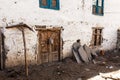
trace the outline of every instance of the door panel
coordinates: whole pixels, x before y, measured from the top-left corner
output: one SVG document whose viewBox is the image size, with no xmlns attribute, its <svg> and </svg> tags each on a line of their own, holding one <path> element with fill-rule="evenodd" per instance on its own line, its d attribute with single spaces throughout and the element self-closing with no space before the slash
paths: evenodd
<svg viewBox="0 0 120 80">
<path fill-rule="evenodd" d="M 39 60 L 41 60 L 41 62 L 48 62 L 48 52 L 49 52 L 47 44 L 47 35 L 46 31 L 42 31 L 42 33 L 40 30 L 39 35 L 39 53 L 42 53 L 40 54 L 39 55 Z"/>
<path fill-rule="evenodd" d="M 59 59 L 58 57 L 59 57 L 60 43 L 60 32 L 58 31 L 53 31 L 55 30 L 51 31 L 48 31 L 48 36 L 49 34 L 48 38 L 52 40 L 50 44 L 49 43 L 50 55 L 50 59 L 51 61 L 55 61 Z"/>
<path fill-rule="evenodd" d="M 39 56 L 41 63 L 47 62 L 58 61 L 60 58 L 59 59 L 60 55 L 59 57 L 60 53 L 60 30 L 46 30 L 48 29 L 42 31 L 41 29 L 39 32 Z"/>
</svg>

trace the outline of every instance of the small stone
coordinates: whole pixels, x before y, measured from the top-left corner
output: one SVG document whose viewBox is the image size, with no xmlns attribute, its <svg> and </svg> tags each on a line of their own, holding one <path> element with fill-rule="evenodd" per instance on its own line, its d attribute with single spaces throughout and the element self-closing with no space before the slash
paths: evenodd
<svg viewBox="0 0 120 80">
<path fill-rule="evenodd" d="M 82 78 L 78 78 L 77 80 L 82 80 Z"/>
<path fill-rule="evenodd" d="M 60 67 L 61 66 L 57 66 L 58 70 Z"/>
<path fill-rule="evenodd" d="M 106 68 L 109 68 L 107 65 Z"/>
<path fill-rule="evenodd" d="M 110 66 L 109 69 L 112 69 L 113 67 L 114 66 Z"/>
<path fill-rule="evenodd" d="M 104 64 L 106 64 L 106 62 L 101 62 Z"/>
<path fill-rule="evenodd" d="M 94 60 L 92 60 L 93 64 L 94 64 L 98 63 Z"/>
<path fill-rule="evenodd" d="M 86 69 L 84 70 L 89 71 L 91 70 L 86 68 Z"/>
<path fill-rule="evenodd" d="M 61 71 L 64 73 L 66 71 Z"/>
<path fill-rule="evenodd" d="M 62 73 L 58 72 L 56 73 L 59 75 Z"/>
</svg>

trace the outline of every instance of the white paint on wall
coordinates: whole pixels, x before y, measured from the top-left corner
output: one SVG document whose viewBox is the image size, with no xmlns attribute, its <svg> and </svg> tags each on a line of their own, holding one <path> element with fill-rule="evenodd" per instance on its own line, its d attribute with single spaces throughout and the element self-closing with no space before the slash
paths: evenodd
<svg viewBox="0 0 120 80">
<path fill-rule="evenodd" d="M 7 48 L 7 50 L 9 50 L 6 55 L 6 66 L 16 66 L 22 64 L 23 66 L 25 61 L 24 52 L 24 46 L 22 32 L 17 28 L 8 28 L 10 29 L 6 29 L 4 33 L 5 37 L 5 44 Z M 36 52 L 36 49 L 37 45 L 36 47 L 37 38 L 36 34 L 30 30 L 29 29 L 25 29 L 25 34 L 26 48 L 27 60 L 29 64 L 37 63 L 36 62 L 36 54 L 37 56 Z"/>
<path fill-rule="evenodd" d="M 120 4 L 119 6 L 120 2 L 119 0 L 104 0 L 104 16 L 100 16 L 94 15 L 92 13 L 92 0 L 84 0 L 84 4 L 83 5 L 83 0 L 60 0 L 60 10 L 55 10 L 40 8 L 39 5 L 39 0 L 0 0 L 0 26 L 6 26 L 6 22 L 8 25 L 12 25 L 18 23 L 23 22 L 30 25 L 45 25 L 50 26 L 48 25 L 57 26 L 63 26 L 64 29 L 63 34 L 64 46 L 63 54 L 64 52 L 64 57 L 68 56 L 70 53 L 70 49 L 73 42 L 77 40 L 76 39 L 80 38 L 81 40 L 82 45 L 85 44 L 89 45 L 92 38 L 92 27 L 95 27 L 99 25 L 99 27 L 104 27 L 103 32 L 103 42 L 101 46 L 101 49 L 105 49 L 107 50 L 115 48 L 116 44 L 117 30 L 120 26 L 120 8 L 119 10 Z M 13 53 L 15 51 L 12 49 L 12 45 L 14 45 L 14 41 L 11 38 L 15 36 L 10 36 L 10 38 L 6 39 L 6 43 L 10 48 L 10 49 L 9 53 Z M 33 44 L 30 44 L 27 46 L 31 45 L 36 44 L 36 40 L 33 40 L 36 38 L 32 38 L 30 37 L 34 37 L 30 35 L 27 37 L 31 39 L 31 40 Z M 8 31 L 6 34 L 8 33 L 8 35 L 12 34 L 13 31 Z M 22 46 L 22 44 L 19 45 Z M 13 48 L 16 49 L 16 47 Z M 20 47 L 19 47 L 20 49 L 22 48 Z M 31 51 L 34 52 L 34 51 L 35 50 Z"/>
</svg>

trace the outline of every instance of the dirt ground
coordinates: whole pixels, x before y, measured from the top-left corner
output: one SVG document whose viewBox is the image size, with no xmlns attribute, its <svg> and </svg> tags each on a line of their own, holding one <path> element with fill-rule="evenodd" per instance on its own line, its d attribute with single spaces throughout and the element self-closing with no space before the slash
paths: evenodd
<svg viewBox="0 0 120 80">
<path fill-rule="evenodd" d="M 22 66 L 6 69 L 2 71 L 0 71 L 0 80 L 87 80 L 88 79 L 95 76 L 100 75 L 100 73 L 106 73 L 119 70 L 120 68 L 120 52 L 118 51 L 119 52 L 112 51 L 108 51 L 108 53 L 107 51 L 103 57 L 103 55 L 99 55 L 96 59 L 96 64 L 91 63 L 93 62 L 88 63 L 78 64 L 76 63 L 75 59 L 71 58 L 67 58 L 60 62 L 45 63 L 41 65 L 29 65 L 29 75 L 26 79 L 25 75 L 24 66 Z M 118 79 L 110 79 L 113 80 L 120 80 L 120 79 L 116 78 Z M 96 79 L 99 80 L 101 79 Z M 107 80 L 106 78 L 105 80 Z"/>
</svg>

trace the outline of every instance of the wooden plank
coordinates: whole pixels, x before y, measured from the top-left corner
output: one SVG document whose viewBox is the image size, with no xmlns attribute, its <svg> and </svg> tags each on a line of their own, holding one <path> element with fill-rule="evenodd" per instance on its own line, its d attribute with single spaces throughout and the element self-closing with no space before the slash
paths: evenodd
<svg viewBox="0 0 120 80">
<path fill-rule="evenodd" d="M 26 24 L 21 23 L 19 24 L 6 27 L 7 29 L 14 28 L 18 28 L 22 26 L 23 28 L 27 28 L 32 31 L 34 30 Z"/>
<path fill-rule="evenodd" d="M 83 50 L 83 46 L 81 46 L 78 51 L 79 51 L 79 53 L 83 61 L 87 63 L 89 62 L 88 56 L 84 49 Z"/>
<path fill-rule="evenodd" d="M 38 40 L 37 45 L 37 64 L 41 63 L 39 61 L 39 51 L 40 53 L 39 46 L 39 33 L 38 31 L 37 38 L 37 42 Z"/>
<path fill-rule="evenodd" d="M 45 30 L 52 31 L 57 31 L 63 29 L 60 27 L 55 27 L 49 28 L 45 27 L 45 28 L 38 27 L 34 28 L 38 31 L 47 31 Z M 44 27 L 44 26 L 43 25 L 43 27 Z"/>
<path fill-rule="evenodd" d="M 37 49 L 38 47 L 37 51 L 38 50 L 37 56 L 37 60 L 38 64 L 41 64 L 42 63 L 41 59 L 41 56 L 40 51 L 41 53 L 41 48 L 40 43 L 41 45 L 40 41 L 41 35 L 40 37 L 40 32 L 38 32 L 38 42 Z"/>
<path fill-rule="evenodd" d="M 63 59 L 63 43 L 62 34 L 61 36 L 62 31 L 60 29 L 59 34 L 59 41 L 60 39 L 59 44 L 60 48 L 59 49 L 59 61 Z"/>
<path fill-rule="evenodd" d="M 53 61 L 58 61 L 59 57 L 58 52 L 54 53 L 52 52 L 53 55 L 51 56 L 53 57 L 52 60 Z"/>
<path fill-rule="evenodd" d="M 52 62 L 53 58 L 52 49 L 51 44 L 49 44 L 49 62 Z"/>
<path fill-rule="evenodd" d="M 42 26 L 38 25 L 35 25 L 35 29 L 41 29 L 39 28 L 43 29 L 41 28 L 46 28 L 46 25 L 40 25 Z"/>
<path fill-rule="evenodd" d="M 51 36 L 51 31 L 49 31 L 46 29 L 47 36 L 47 40 L 48 52 L 49 53 L 48 56 L 48 61 L 51 62 L 52 62 L 52 53 L 51 55 L 52 50 L 51 41 L 50 42 Z"/>
<path fill-rule="evenodd" d="M 94 46 L 95 38 L 95 34 L 94 36 L 95 32 L 95 29 L 93 29 L 92 40 L 91 46 Z"/>
<path fill-rule="evenodd" d="M 72 49 L 72 52 L 75 57 L 76 60 L 78 64 L 82 63 L 79 57 L 79 54 L 77 53 Z"/>
<path fill-rule="evenodd" d="M 104 27 L 92 27 L 92 29 L 104 29 Z"/>
<path fill-rule="evenodd" d="M 59 54 L 59 50 L 60 46 L 59 44 L 60 40 L 59 37 L 59 33 L 60 32 L 56 31 L 52 30 L 54 31 L 48 31 L 48 35 L 49 45 L 48 43 L 49 49 L 49 61 L 51 62 L 56 59 L 57 58 L 53 57 L 54 55 L 58 55 Z M 51 53 L 53 52 L 56 51 L 58 52 L 55 54 Z M 58 58 L 58 56 L 56 57 Z M 58 61 L 58 59 L 56 60 Z M 55 59 L 54 59 L 54 58 L 55 58 Z"/>
<path fill-rule="evenodd" d="M 40 59 L 41 57 L 41 63 L 49 62 L 49 53 L 45 52 L 47 53 L 41 53 Z"/>
<path fill-rule="evenodd" d="M 92 35 L 103 35 L 100 33 L 95 33 Z"/>
<path fill-rule="evenodd" d="M 92 35 L 92 38 L 91 45 L 93 48 L 95 40 L 95 35 Z"/>
<path fill-rule="evenodd" d="M 57 31 L 61 29 L 49 29 L 43 28 L 39 28 L 35 30 L 38 31 L 47 31 L 45 30 L 52 31 Z"/>
<path fill-rule="evenodd" d="M 97 35 L 96 40 L 96 44 L 98 47 L 99 43 L 99 37 L 101 36 L 98 35 L 100 31 L 101 30 L 97 29 L 97 31 L 96 35 L 97 33 L 96 37 Z"/>
<path fill-rule="evenodd" d="M 99 29 L 97 31 L 97 45 L 101 45 L 101 34 L 102 36 L 101 31 L 103 30 Z"/>
<path fill-rule="evenodd" d="M 93 60 L 92 59 L 91 52 L 92 54 L 91 48 L 90 48 L 85 44 L 83 47 L 88 57 L 89 61 Z"/>
<path fill-rule="evenodd" d="M 42 62 L 40 63 L 48 62 L 49 60 L 49 52 L 48 39 L 48 35 L 47 31 L 39 31 L 39 38 L 40 36 L 39 41 L 40 46 L 39 44 L 40 48 L 39 46 L 40 49 L 39 56 L 40 59 L 38 59 Z"/>
<path fill-rule="evenodd" d="M 22 33 L 24 46 L 24 50 L 25 62 L 25 71 L 27 78 L 28 76 L 28 64 L 27 57 L 26 48 L 26 44 L 25 35 L 24 28 L 22 28 Z"/>
</svg>

